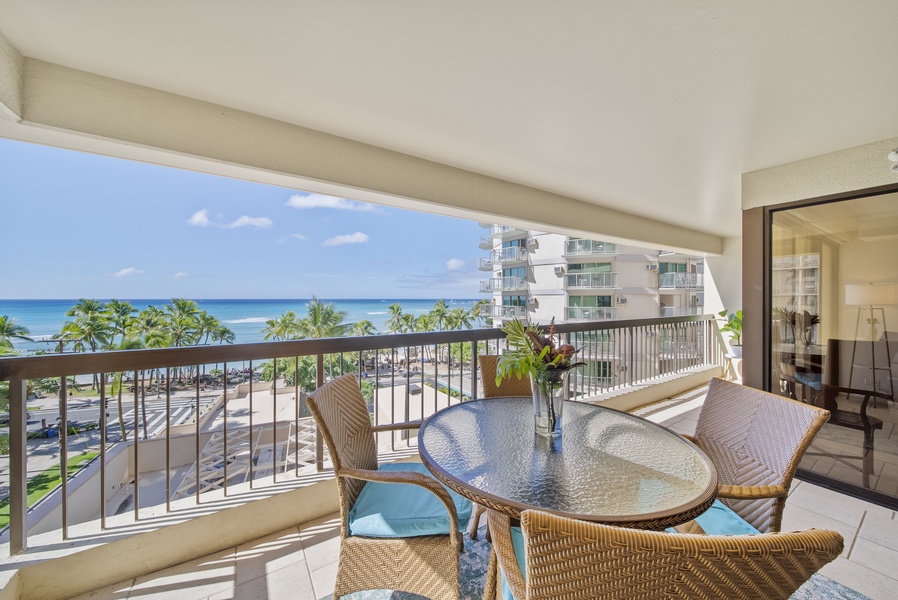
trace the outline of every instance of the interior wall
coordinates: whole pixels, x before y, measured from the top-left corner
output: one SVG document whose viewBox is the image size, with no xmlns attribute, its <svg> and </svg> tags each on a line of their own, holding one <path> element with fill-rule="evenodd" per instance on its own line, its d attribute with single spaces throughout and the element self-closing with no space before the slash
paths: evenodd
<svg viewBox="0 0 898 600">
<path fill-rule="evenodd" d="M 855 339 L 856 335 L 861 339 L 869 338 L 869 329 L 862 329 L 869 326 L 866 322 L 868 310 L 862 316 L 861 331 L 857 335 L 858 317 L 861 307 L 844 305 L 845 285 L 875 283 L 898 283 L 898 255 L 895 251 L 896 244 L 895 240 L 866 241 L 856 238 L 846 243 L 842 253 L 844 268 L 843 273 L 848 274 L 839 290 L 842 302 L 842 316 L 839 336 L 843 339 Z M 883 306 L 887 331 L 898 332 L 898 305 Z M 882 334 L 882 325 L 876 327 L 876 339 Z M 892 274 L 885 279 L 882 274 Z"/>
</svg>

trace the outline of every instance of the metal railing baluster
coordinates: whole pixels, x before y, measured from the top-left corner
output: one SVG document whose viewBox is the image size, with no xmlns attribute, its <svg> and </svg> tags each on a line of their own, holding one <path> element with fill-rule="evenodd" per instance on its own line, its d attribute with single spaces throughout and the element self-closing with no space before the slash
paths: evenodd
<svg viewBox="0 0 898 600">
<path fill-rule="evenodd" d="M 9 388 L 9 441 L 10 445 L 9 466 L 10 482 L 9 486 L 10 510 L 9 518 L 10 540 L 10 555 L 16 555 L 27 549 L 27 473 L 27 410 L 26 405 L 27 391 L 27 381 L 19 379 L 12 379 Z"/>
<path fill-rule="evenodd" d="M 60 390 L 60 424 L 58 432 L 58 437 L 60 445 L 60 466 L 61 488 L 61 514 L 62 536 L 63 540 L 68 540 L 68 518 L 67 457 L 67 437 L 68 429 L 67 398 L 68 394 L 66 377 L 63 375 Z"/>
</svg>

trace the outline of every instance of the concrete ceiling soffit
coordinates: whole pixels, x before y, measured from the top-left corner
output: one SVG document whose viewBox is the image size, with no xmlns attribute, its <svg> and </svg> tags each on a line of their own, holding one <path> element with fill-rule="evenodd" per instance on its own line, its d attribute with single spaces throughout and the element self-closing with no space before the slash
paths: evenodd
<svg viewBox="0 0 898 600">
<path fill-rule="evenodd" d="M 0 127 L 0 133 L 15 138 L 212 173 L 468 219 L 491 220 L 596 239 L 603 239 L 695 253 L 721 254 L 723 238 L 545 191 L 242 111 L 29 58 L 17 60 L 18 53 L 4 38 L 0 39 L 0 61 L 20 65 L 21 74 L 0 78 L 0 102 L 23 120 L 15 127 Z"/>
</svg>

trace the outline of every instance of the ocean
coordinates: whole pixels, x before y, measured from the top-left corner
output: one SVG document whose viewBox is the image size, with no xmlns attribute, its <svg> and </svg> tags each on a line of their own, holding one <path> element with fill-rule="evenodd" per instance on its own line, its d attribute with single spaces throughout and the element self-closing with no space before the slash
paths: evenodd
<svg viewBox="0 0 898 600">
<path fill-rule="evenodd" d="M 217 318 L 235 333 L 237 343 L 251 343 L 264 341 L 263 329 L 267 320 L 277 317 L 291 309 L 301 318 L 306 316 L 308 299 L 287 300 L 279 299 L 206 299 L 196 301 L 200 308 Z M 0 315 L 5 315 L 27 328 L 35 343 L 13 340 L 16 350 L 27 352 L 51 347 L 47 340 L 59 332 L 68 318 L 65 313 L 76 304 L 77 300 L 0 300 Z M 319 301 L 333 304 L 336 309 L 346 313 L 344 323 L 352 323 L 366 319 L 372 322 L 379 333 L 387 333 L 385 324 L 388 318 L 388 307 L 395 303 L 400 304 L 404 313 L 410 313 L 416 316 L 431 311 L 438 299 L 323 299 Z M 171 299 L 138 299 L 129 301 L 139 312 L 151 305 L 160 308 L 169 303 Z M 459 307 L 470 311 L 477 299 L 445 300 L 451 309 Z"/>
</svg>

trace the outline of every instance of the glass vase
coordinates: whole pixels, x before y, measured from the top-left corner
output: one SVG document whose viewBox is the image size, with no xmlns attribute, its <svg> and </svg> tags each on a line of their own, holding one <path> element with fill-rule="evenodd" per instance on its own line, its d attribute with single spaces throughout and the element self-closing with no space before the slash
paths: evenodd
<svg viewBox="0 0 898 600">
<path fill-rule="evenodd" d="M 562 419 L 564 402 L 568 395 L 568 387 L 567 382 L 569 371 L 550 370 L 548 371 L 539 371 L 530 377 L 533 402 L 534 423 L 536 434 L 543 436 L 560 436 L 562 431 Z"/>
</svg>

